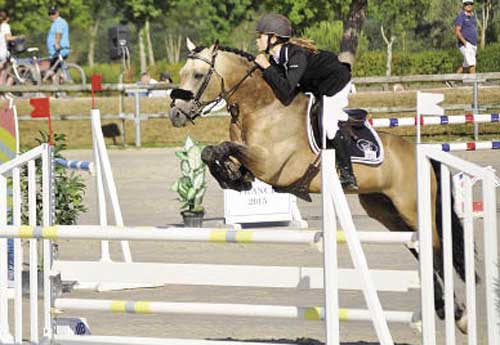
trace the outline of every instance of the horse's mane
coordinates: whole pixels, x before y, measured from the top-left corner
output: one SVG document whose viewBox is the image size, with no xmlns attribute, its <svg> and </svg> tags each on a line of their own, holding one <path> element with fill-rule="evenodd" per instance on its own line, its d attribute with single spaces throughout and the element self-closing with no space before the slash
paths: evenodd
<svg viewBox="0 0 500 345">
<path fill-rule="evenodd" d="M 250 53 L 249 53 L 237 48 L 228 47 L 224 46 L 219 46 L 218 49 L 222 51 L 229 52 L 233 53 L 241 57 L 246 59 L 251 62 L 255 60 L 255 56 Z M 205 46 L 198 46 L 191 52 L 194 53 L 198 53 L 207 48 L 209 48 Z"/>
</svg>

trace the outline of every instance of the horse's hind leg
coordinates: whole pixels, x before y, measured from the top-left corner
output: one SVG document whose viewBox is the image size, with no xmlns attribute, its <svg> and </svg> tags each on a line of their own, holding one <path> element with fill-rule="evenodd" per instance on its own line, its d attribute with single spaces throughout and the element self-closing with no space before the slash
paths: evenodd
<svg viewBox="0 0 500 345">
<path fill-rule="evenodd" d="M 405 198 L 397 198 L 391 199 L 383 194 L 360 194 L 359 199 L 361 204 L 369 216 L 379 221 L 391 231 L 416 231 L 417 227 L 417 218 L 415 201 L 412 202 L 411 197 Z M 438 316 L 442 318 L 444 314 L 444 304 L 442 259 L 440 243 L 438 236 L 434 236 L 433 240 L 434 256 L 434 276 L 433 283 L 434 287 L 435 309 Z M 464 310 L 464 306 L 458 303 L 455 298 L 455 319 L 458 327 L 464 334 L 466 329 L 466 323 Z M 418 255 L 415 250 L 410 249 L 410 252 L 418 259 Z M 392 202 L 396 200 L 396 205 Z"/>
</svg>

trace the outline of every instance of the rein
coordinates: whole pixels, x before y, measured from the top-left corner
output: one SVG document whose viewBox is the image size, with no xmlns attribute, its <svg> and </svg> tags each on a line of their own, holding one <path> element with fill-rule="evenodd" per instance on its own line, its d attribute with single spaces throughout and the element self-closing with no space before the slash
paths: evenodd
<svg viewBox="0 0 500 345">
<path fill-rule="evenodd" d="M 210 66 L 209 70 L 205 76 L 200 87 L 194 96 L 192 92 L 188 90 L 177 89 L 177 92 L 173 91 L 171 95 L 172 101 L 171 106 L 174 106 L 175 99 L 192 100 L 195 106 L 194 110 L 189 114 L 182 112 L 193 124 L 195 119 L 208 113 L 222 100 L 226 101 L 228 111 L 233 118 L 237 118 L 239 112 L 237 104 L 230 104 L 229 100 L 234 93 L 239 89 L 246 79 L 250 77 L 259 66 L 256 64 L 244 75 L 242 79 L 228 90 L 225 89 L 225 84 L 223 76 L 215 70 L 215 61 L 219 51 L 217 43 L 212 53 L 211 61 L 195 54 L 190 54 L 187 58 L 196 59 L 205 62 Z M 218 96 L 210 101 L 202 102 L 201 99 L 209 83 L 211 78 L 214 73 L 218 76 L 221 82 L 221 90 Z M 203 109 L 212 103 L 213 105 L 206 110 Z"/>
</svg>

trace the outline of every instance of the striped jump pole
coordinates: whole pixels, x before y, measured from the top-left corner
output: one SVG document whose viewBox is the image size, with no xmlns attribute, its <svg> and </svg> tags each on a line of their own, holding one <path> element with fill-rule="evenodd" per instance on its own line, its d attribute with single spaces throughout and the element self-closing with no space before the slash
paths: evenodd
<svg viewBox="0 0 500 345">
<path fill-rule="evenodd" d="M 477 141 L 467 142 L 449 143 L 429 144 L 434 148 L 447 152 L 458 151 L 468 151 L 491 150 L 495 150 L 500 149 L 500 140 L 494 140 L 492 141 Z"/>
<path fill-rule="evenodd" d="M 322 231 L 249 229 L 237 230 L 201 228 L 185 228 L 135 227 L 108 226 L 90 225 L 70 225 L 62 226 L 35 227 L 31 226 L 3 226 L 0 238 L 22 238 L 29 239 L 33 238 L 44 239 L 115 240 L 152 241 L 200 242 L 225 243 L 276 243 L 299 244 L 315 244 L 322 241 Z M 360 241 L 366 243 L 395 244 L 402 244 L 413 245 L 417 240 L 417 234 L 405 232 L 384 232 L 367 231 L 356 233 Z M 343 231 L 337 231 L 336 236 L 337 243 L 346 243 L 346 237 Z"/>
<path fill-rule="evenodd" d="M 131 314 L 170 314 L 201 315 L 222 316 L 278 318 L 299 319 L 313 321 L 320 321 L 325 319 L 324 307 L 318 306 L 306 307 L 290 306 L 239 304 L 199 303 L 164 302 L 140 301 L 108 300 L 74 299 L 63 298 L 55 300 L 54 307 L 61 310 L 69 309 Z M 371 321 L 371 315 L 368 310 L 339 308 L 339 317 L 340 321 Z M 385 311 L 384 315 L 387 321 L 391 322 L 412 323 L 417 322 L 418 318 L 413 312 L 393 311 Z"/>
<path fill-rule="evenodd" d="M 56 158 L 55 161 L 56 165 L 64 167 L 68 169 L 77 170 L 87 171 L 93 175 L 95 172 L 94 163 L 90 161 L 84 160 L 65 160 L 60 158 Z"/>
<path fill-rule="evenodd" d="M 431 116 L 426 116 L 422 115 L 420 121 L 420 125 L 438 125 L 461 124 L 484 123 L 500 123 L 500 117 L 498 113 L 484 114 L 471 114 L 469 113 L 464 115 L 453 115 Z M 417 125 L 417 116 L 413 117 L 388 118 L 370 119 L 367 121 L 375 128 L 413 127 Z"/>
</svg>

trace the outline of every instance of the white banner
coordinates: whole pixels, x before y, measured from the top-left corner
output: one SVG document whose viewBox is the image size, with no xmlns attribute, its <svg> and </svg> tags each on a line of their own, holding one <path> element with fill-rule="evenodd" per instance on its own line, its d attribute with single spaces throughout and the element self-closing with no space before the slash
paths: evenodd
<svg viewBox="0 0 500 345">
<path fill-rule="evenodd" d="M 252 190 L 241 192 L 237 192 L 233 190 L 224 190 L 224 215 L 226 224 L 233 224 L 271 222 L 288 222 L 297 221 L 302 222 L 300 227 L 307 227 L 302 220 L 296 204 L 296 197 L 290 194 L 284 193 L 275 193 L 271 186 L 259 180 L 254 180 Z"/>
</svg>

